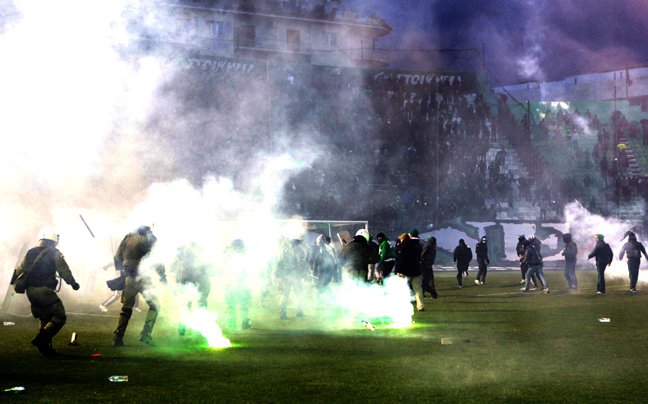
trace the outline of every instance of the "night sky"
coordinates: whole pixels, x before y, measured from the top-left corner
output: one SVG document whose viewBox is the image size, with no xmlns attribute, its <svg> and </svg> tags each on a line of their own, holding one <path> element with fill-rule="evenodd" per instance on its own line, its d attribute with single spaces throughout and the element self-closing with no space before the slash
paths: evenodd
<svg viewBox="0 0 648 404">
<path fill-rule="evenodd" d="M 648 65 L 648 0 L 414 0 L 389 1 L 385 0 L 348 0 L 347 4 L 366 15 L 374 13 L 386 19 L 395 30 L 379 42 L 380 48 L 421 49 L 480 48 L 485 43 L 487 66 L 504 85 L 533 80 L 558 80 L 573 75 Z M 406 52 L 391 52 L 392 67 L 439 70 L 445 69 L 472 70 L 481 68 L 480 56 L 475 53 L 446 54 Z"/>
</svg>

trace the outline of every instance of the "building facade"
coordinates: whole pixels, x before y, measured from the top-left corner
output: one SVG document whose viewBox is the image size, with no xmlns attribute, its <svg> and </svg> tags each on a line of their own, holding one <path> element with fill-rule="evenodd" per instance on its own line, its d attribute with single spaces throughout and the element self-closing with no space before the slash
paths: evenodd
<svg viewBox="0 0 648 404">
<path fill-rule="evenodd" d="M 389 65 L 388 53 L 375 48 L 378 40 L 390 33 L 392 29 L 385 20 L 374 15 L 364 18 L 355 13 L 346 11 L 341 1 L 328 0 L 184 0 L 163 3 L 156 14 L 158 18 L 149 18 L 141 23 L 141 40 L 164 44 L 180 50 L 212 56 L 240 59 L 267 60 L 280 60 L 317 65 L 353 67 L 384 67 Z"/>
</svg>

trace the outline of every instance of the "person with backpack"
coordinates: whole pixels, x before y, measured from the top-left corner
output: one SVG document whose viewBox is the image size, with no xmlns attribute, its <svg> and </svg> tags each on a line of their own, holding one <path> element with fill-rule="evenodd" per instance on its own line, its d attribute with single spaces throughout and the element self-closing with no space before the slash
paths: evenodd
<svg viewBox="0 0 648 404">
<path fill-rule="evenodd" d="M 542 257 L 538 251 L 535 243 L 529 240 L 525 240 L 522 245 L 525 249 L 525 254 L 522 262 L 526 263 L 529 267 L 525 283 L 525 287 L 520 289 L 520 290 L 527 293 L 530 289 L 531 278 L 536 274 L 544 286 L 543 292 L 546 294 L 550 293 L 550 289 L 543 271 L 543 262 Z"/>
<path fill-rule="evenodd" d="M 39 240 L 36 246 L 28 251 L 12 277 L 11 283 L 17 293 L 25 293 L 30 303 L 33 317 L 39 319 L 39 333 L 31 342 L 43 356 L 54 356 L 59 354 L 52 347 L 52 339 L 62 328 L 66 322 L 66 315 L 64 306 L 55 289 L 58 283 L 56 273 L 69 285 L 76 291 L 81 287 L 75 280 L 63 255 L 57 248 L 59 236 L 53 228 L 45 227 L 39 233 Z"/>
<path fill-rule="evenodd" d="M 453 263 L 456 263 L 458 273 L 457 276 L 458 284 L 459 288 L 462 288 L 462 280 L 464 272 L 467 274 L 470 262 L 473 258 L 473 254 L 470 248 L 463 239 L 459 239 L 459 245 L 455 249 L 453 255 Z"/>
<path fill-rule="evenodd" d="M 597 294 L 606 294 L 605 281 L 605 277 L 604 275 L 606 267 L 610 266 L 613 260 L 613 253 L 609 245 L 604 242 L 604 236 L 601 234 L 596 234 L 595 238 L 596 242 L 595 248 L 588 256 L 588 260 L 595 257 L 598 277 L 597 290 Z"/>
<path fill-rule="evenodd" d="M 628 232 L 628 241 L 623 246 L 620 253 L 619 260 L 623 260 L 624 255 L 627 254 L 628 260 L 627 260 L 630 282 L 630 287 L 629 291 L 633 293 L 636 292 L 636 285 L 637 283 L 641 258 L 641 253 L 648 260 L 648 256 L 642 243 L 638 242 L 634 232 Z"/>
</svg>

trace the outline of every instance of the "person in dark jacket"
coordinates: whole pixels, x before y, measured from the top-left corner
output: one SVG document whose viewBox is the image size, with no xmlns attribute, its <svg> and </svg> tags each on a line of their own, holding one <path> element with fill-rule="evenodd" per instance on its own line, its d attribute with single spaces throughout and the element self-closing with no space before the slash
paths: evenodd
<svg viewBox="0 0 648 404">
<path fill-rule="evenodd" d="M 595 257 L 598 277 L 597 290 L 597 294 L 605 294 L 606 290 L 605 285 L 605 279 L 604 274 L 606 267 L 610 266 L 613 260 L 613 253 L 609 245 L 604 242 L 604 236 L 600 234 L 595 235 L 596 245 L 593 251 L 588 256 L 588 260 Z"/>
<path fill-rule="evenodd" d="M 565 247 L 561 254 L 565 257 L 565 264 L 564 275 L 568 283 L 569 290 L 577 290 L 578 284 L 575 270 L 576 262 L 576 257 L 578 252 L 578 248 L 576 243 L 572 240 L 572 236 L 570 233 L 566 233 L 562 236 Z"/>
<path fill-rule="evenodd" d="M 435 286 L 433 267 L 436 257 L 436 246 L 437 242 L 435 237 L 429 237 L 428 241 L 423 249 L 421 257 L 421 270 L 423 291 L 431 294 L 434 299 L 439 298 Z"/>
<path fill-rule="evenodd" d="M 379 284 L 383 284 L 384 279 L 388 277 L 391 273 L 393 269 L 395 264 L 395 260 L 393 248 L 392 248 L 388 238 L 383 232 L 377 234 L 377 240 L 379 244 L 379 253 L 380 257 L 379 261 L 376 266 L 378 272 L 380 276 L 379 280 Z"/>
<path fill-rule="evenodd" d="M 526 276 L 528 269 L 528 265 L 522 263 L 522 258 L 524 257 L 525 251 L 523 244 L 526 239 L 524 234 L 520 234 L 518 237 L 518 242 L 516 248 L 516 253 L 520 259 L 521 279 L 521 283 L 526 283 Z M 535 286 L 535 279 L 534 284 Z"/>
<path fill-rule="evenodd" d="M 458 284 L 459 288 L 462 288 L 462 277 L 464 272 L 467 273 L 470 262 L 472 260 L 473 256 L 471 249 L 468 247 L 463 239 L 459 239 L 459 245 L 455 249 L 453 255 L 453 263 L 456 263 L 458 272 L 457 276 Z"/>
<path fill-rule="evenodd" d="M 367 281 L 368 265 L 378 263 L 380 259 L 378 252 L 371 247 L 368 243 L 370 236 L 369 232 L 365 229 L 359 229 L 353 240 L 349 243 L 345 245 L 340 253 L 339 259 L 343 266 L 343 273 L 346 279 L 350 279 L 358 283 Z"/>
<path fill-rule="evenodd" d="M 395 252 L 397 274 L 402 277 L 406 277 L 410 286 L 414 293 L 418 311 L 425 311 L 425 306 L 423 300 L 423 293 L 421 275 L 421 258 L 422 252 L 420 244 L 417 240 L 410 239 L 409 235 L 404 233 L 399 238 L 401 242 L 397 245 Z"/>
<path fill-rule="evenodd" d="M 17 277 L 29 272 L 26 285 L 26 294 L 31 306 L 31 311 L 34 318 L 39 319 L 39 333 L 31 342 L 43 356 L 54 356 L 59 354 L 52 347 L 52 338 L 62 329 L 67 319 L 64 306 L 57 294 L 56 289 L 58 282 L 56 278 L 57 274 L 69 285 L 75 290 L 79 290 L 80 286 L 75 280 L 63 255 L 57 248 L 59 237 L 58 233 L 52 228 L 46 227 L 39 232 L 39 240 L 36 246 L 28 251 L 15 272 L 10 283 L 15 284 Z"/>
<path fill-rule="evenodd" d="M 544 286 L 543 290 L 546 294 L 550 293 L 549 287 L 545 276 L 543 272 L 543 264 L 542 257 L 536 249 L 536 246 L 530 240 L 526 240 L 523 244 L 525 251 L 523 262 L 529 265 L 529 269 L 524 288 L 520 289 L 522 291 L 527 293 L 530 289 L 530 278 L 537 273 L 539 278 Z"/>
<path fill-rule="evenodd" d="M 490 263 L 488 253 L 488 249 L 487 238 L 488 237 L 484 236 L 479 243 L 476 244 L 476 252 L 478 267 L 478 272 L 477 277 L 475 281 L 476 284 L 481 285 L 485 284 L 485 282 L 487 271 L 487 267 Z"/>
<path fill-rule="evenodd" d="M 634 232 L 628 232 L 628 241 L 623 246 L 620 253 L 619 260 L 623 260 L 624 255 L 627 254 L 628 260 L 627 260 L 630 282 L 630 292 L 635 292 L 637 283 L 641 258 L 641 253 L 647 260 L 648 258 L 644 246 L 638 241 Z"/>
</svg>

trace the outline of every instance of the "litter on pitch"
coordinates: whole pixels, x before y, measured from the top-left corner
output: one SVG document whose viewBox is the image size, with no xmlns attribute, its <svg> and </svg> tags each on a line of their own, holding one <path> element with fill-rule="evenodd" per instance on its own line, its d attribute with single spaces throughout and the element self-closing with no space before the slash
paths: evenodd
<svg viewBox="0 0 648 404">
<path fill-rule="evenodd" d="M 70 342 L 69 341 L 68 346 L 79 346 L 78 342 L 77 341 L 77 333 L 73 331 Z"/>
<path fill-rule="evenodd" d="M 6 326 L 12 326 L 16 324 L 13 322 L 4 322 L 3 325 Z"/>
<path fill-rule="evenodd" d="M 610 322 L 610 318 L 601 318 L 597 320 L 600 322 L 604 322 L 608 323 Z"/>
<path fill-rule="evenodd" d="M 10 392 L 19 393 L 24 391 L 25 389 L 24 387 L 20 386 L 16 387 L 14 387 L 7 389 L 4 390 L 4 392 Z"/>
<path fill-rule="evenodd" d="M 453 339 L 451 338 L 442 338 L 441 341 L 442 345 L 452 345 L 453 343 Z"/>
</svg>

